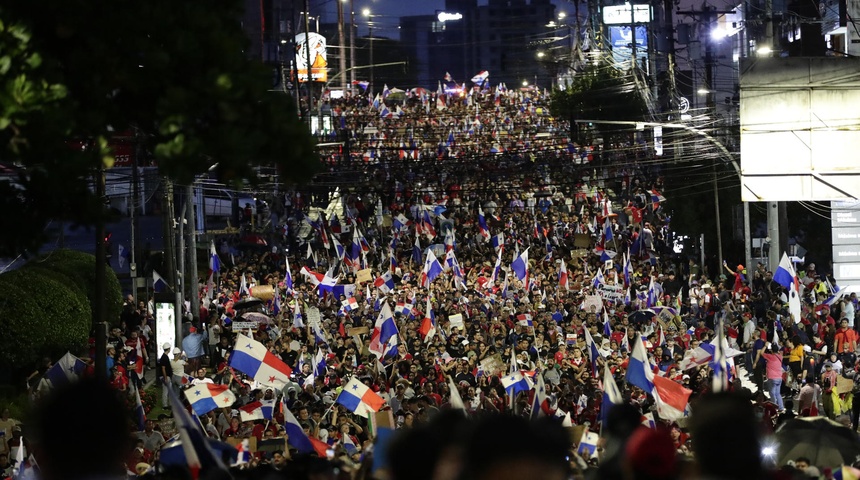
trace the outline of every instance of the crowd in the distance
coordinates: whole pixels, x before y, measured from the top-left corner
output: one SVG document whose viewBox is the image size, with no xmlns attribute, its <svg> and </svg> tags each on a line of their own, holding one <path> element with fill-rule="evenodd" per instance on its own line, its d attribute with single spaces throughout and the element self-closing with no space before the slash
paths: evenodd
<svg viewBox="0 0 860 480">
<path fill-rule="evenodd" d="M 671 462 L 696 455 L 689 416 L 713 389 L 714 362 L 694 360 L 700 351 L 721 351 L 731 358 L 726 389 L 744 394 L 769 430 L 793 416 L 827 415 L 857 429 L 860 402 L 852 403 L 856 345 L 857 296 L 837 293 L 833 280 L 810 263 L 800 270 L 800 315 L 791 315 L 787 291 L 764 266 L 726 265 L 708 272 L 695 258 L 674 254 L 662 178 L 652 163 L 638 163 L 645 151 L 631 149 L 623 156 L 609 156 L 569 143 L 564 124 L 544 114 L 546 95 L 533 91 L 486 92 L 480 97 L 447 97 L 444 107 L 419 95 L 397 105 L 375 105 L 369 98 L 332 102 L 351 147 L 330 157 L 329 181 L 356 176 L 356 188 L 298 190 L 270 198 L 268 246 L 247 246 L 240 235 L 216 240 L 220 269 L 201 283 L 200 318 L 189 318 L 181 348 L 156 344 L 153 337 L 153 304 L 128 305 L 121 325 L 111 334 L 113 385 L 123 391 L 136 384 L 129 358 L 143 337 L 158 383 L 182 388 L 202 383 L 227 384 L 238 401 L 200 416 L 202 427 L 211 438 L 234 441 L 254 437 L 258 443 L 284 436 L 284 413 L 277 407 L 270 420 L 243 421 L 240 406 L 280 398 L 308 435 L 329 444 L 334 458 L 356 469 L 372 449 L 374 426 L 336 402 L 341 387 L 354 377 L 385 399 L 396 429 L 431 428 L 439 415 L 452 408 L 451 388 L 456 388 L 469 417 L 499 413 L 525 417 L 548 416 L 573 427 L 585 425 L 620 442 L 603 444 L 602 458 L 621 454 L 628 436 L 643 450 L 650 441 L 666 442 Z M 229 359 L 235 342 L 234 322 L 243 322 L 250 291 L 273 291 L 256 310 L 270 318 L 253 329 L 253 336 L 294 370 L 292 381 L 285 385 L 256 384 L 231 367 Z M 640 344 L 652 375 L 667 378 L 690 392 L 687 408 L 662 410 L 652 395 L 627 381 L 627 370 L 644 359 L 631 357 Z M 627 417 L 655 426 L 665 425 L 668 436 L 656 438 L 606 425 L 604 394 L 609 376 L 618 385 Z M 153 464 L 167 433 L 150 421 L 139 434 L 140 448 L 127 464 L 130 470 Z M 286 447 L 256 452 L 248 462 L 282 469 L 302 456 Z M 398 335 L 379 350 L 371 340 L 385 303 L 393 310 Z M 535 388 L 513 393 L 504 387 L 503 376 L 519 371 L 530 385 L 544 383 L 548 402 L 538 416 Z M 581 473 L 596 467 L 597 457 L 572 447 L 570 468 Z M 445 269 L 429 286 L 421 286 L 429 250 Z M 337 279 L 335 293 L 320 294 L 319 277 L 300 273 L 305 269 Z M 511 265 L 527 251 L 527 275 Z M 679 467 L 654 478 L 673 478 L 681 472 Z M 324 357 L 324 372 L 315 368 Z M 381 115 L 383 107 L 397 114 Z"/>
</svg>

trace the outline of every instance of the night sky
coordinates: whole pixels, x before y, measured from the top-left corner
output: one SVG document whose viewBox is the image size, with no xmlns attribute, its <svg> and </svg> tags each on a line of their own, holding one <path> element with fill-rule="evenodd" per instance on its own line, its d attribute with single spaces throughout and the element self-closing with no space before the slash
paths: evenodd
<svg viewBox="0 0 860 480">
<path fill-rule="evenodd" d="M 374 34 L 398 38 L 397 26 L 401 16 L 422 15 L 430 15 L 435 14 L 437 10 L 444 10 L 445 0 L 353 0 L 356 16 L 356 22 L 359 26 L 359 35 L 365 35 L 367 31 L 361 12 L 366 8 L 370 10 L 373 15 L 382 15 L 374 19 Z M 310 0 L 310 8 L 312 12 L 322 12 L 324 22 L 335 22 L 337 18 L 336 0 Z M 565 0 L 552 0 L 558 11 L 573 10 L 569 3 Z M 344 12 L 348 16 L 349 6 L 349 0 L 346 0 Z M 487 4 L 487 0 L 479 0 L 479 5 Z"/>
</svg>

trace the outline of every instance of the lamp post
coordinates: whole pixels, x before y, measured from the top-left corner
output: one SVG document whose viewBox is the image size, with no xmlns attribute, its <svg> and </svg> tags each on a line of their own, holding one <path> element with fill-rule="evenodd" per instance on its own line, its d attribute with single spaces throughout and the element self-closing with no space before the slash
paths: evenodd
<svg viewBox="0 0 860 480">
<path fill-rule="evenodd" d="M 362 12 L 363 16 L 368 19 L 369 39 L 369 56 L 370 70 L 369 91 L 373 92 L 374 82 L 374 71 L 373 64 L 374 66 L 373 53 L 373 28 L 371 20 L 370 20 L 374 15 L 371 14 L 369 9 L 365 8 Z"/>
<path fill-rule="evenodd" d="M 355 56 L 355 21 L 354 0 L 350 0 L 350 27 L 349 31 L 350 43 L 350 67 L 355 69 L 356 65 Z M 355 85 L 356 79 L 354 69 L 351 73 L 351 85 Z"/>
</svg>

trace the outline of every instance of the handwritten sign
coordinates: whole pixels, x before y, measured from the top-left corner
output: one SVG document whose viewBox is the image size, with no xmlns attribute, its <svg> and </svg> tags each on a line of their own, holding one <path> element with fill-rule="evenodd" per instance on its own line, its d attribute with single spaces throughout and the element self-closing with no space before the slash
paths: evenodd
<svg viewBox="0 0 860 480">
<path fill-rule="evenodd" d="M 356 283 L 370 282 L 373 280 L 370 267 L 366 269 L 358 270 L 356 277 Z"/>
<path fill-rule="evenodd" d="M 463 331 L 465 326 L 462 314 L 456 314 L 448 317 L 449 323 L 449 333 L 454 327 L 458 327 Z"/>
<path fill-rule="evenodd" d="M 481 360 L 480 365 L 485 375 L 492 376 L 497 374 L 503 372 L 505 368 L 505 363 L 502 361 L 500 353 L 492 356 L 485 358 Z"/>
<path fill-rule="evenodd" d="M 369 328 L 366 326 L 362 326 L 358 327 L 355 327 L 348 329 L 348 335 L 351 336 L 370 333 L 369 332 Z"/>
<path fill-rule="evenodd" d="M 258 326 L 257 322 L 233 322 L 231 326 L 233 331 L 250 330 L 257 330 Z"/>
<path fill-rule="evenodd" d="M 599 312 L 602 308 L 602 299 L 600 295 L 588 295 L 583 303 L 584 311 L 588 313 L 594 313 Z"/>
<path fill-rule="evenodd" d="M 309 326 L 319 326 L 321 321 L 321 316 L 318 308 L 314 306 L 306 306 L 306 315 L 308 322 Z"/>
<path fill-rule="evenodd" d="M 597 288 L 597 294 L 601 297 L 606 300 L 614 301 L 618 301 L 623 300 L 625 294 L 622 287 L 619 285 L 599 284 Z"/>
</svg>

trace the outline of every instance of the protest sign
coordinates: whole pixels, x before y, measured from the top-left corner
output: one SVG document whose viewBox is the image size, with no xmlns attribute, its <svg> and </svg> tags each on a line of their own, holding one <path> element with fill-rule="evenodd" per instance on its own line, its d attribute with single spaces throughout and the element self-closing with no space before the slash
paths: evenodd
<svg viewBox="0 0 860 480">
<path fill-rule="evenodd" d="M 456 314 L 448 317 L 449 323 L 449 334 L 454 327 L 459 327 L 462 331 L 465 326 L 462 314 Z"/>
<path fill-rule="evenodd" d="M 369 333 L 369 328 L 366 326 L 361 326 L 359 327 L 355 327 L 348 329 L 347 333 L 350 336 L 365 334 Z"/>
<path fill-rule="evenodd" d="M 620 301 L 624 299 L 625 293 L 622 286 L 618 285 L 599 284 L 597 288 L 597 294 L 605 300 L 614 301 Z"/>
<path fill-rule="evenodd" d="M 318 308 L 314 306 L 310 306 L 306 305 L 305 311 L 309 326 L 320 326 L 321 316 Z"/>
<path fill-rule="evenodd" d="M 505 368 L 505 364 L 502 360 L 500 354 L 497 354 L 492 356 L 485 358 L 481 360 L 480 365 L 485 375 L 489 376 L 493 376 L 500 373 L 504 372 Z"/>
<path fill-rule="evenodd" d="M 372 270 L 369 268 L 363 269 L 358 271 L 356 275 L 356 283 L 360 283 L 369 282 L 373 281 L 372 274 Z"/>
<path fill-rule="evenodd" d="M 583 311 L 590 313 L 594 313 L 599 312 L 602 308 L 602 299 L 600 295 L 588 295 L 583 303 Z"/>
<path fill-rule="evenodd" d="M 232 330 L 234 331 L 253 330 L 257 330 L 258 326 L 257 322 L 233 322 L 231 325 Z"/>
</svg>

